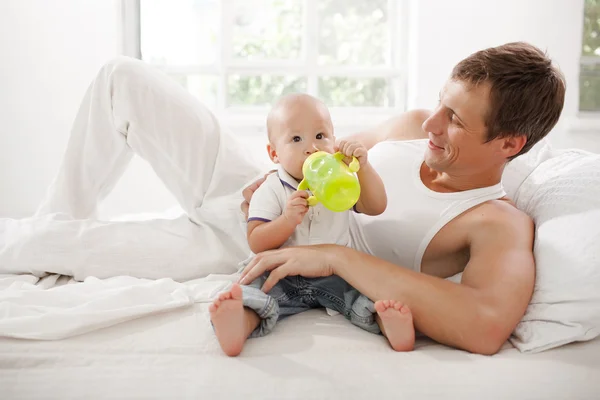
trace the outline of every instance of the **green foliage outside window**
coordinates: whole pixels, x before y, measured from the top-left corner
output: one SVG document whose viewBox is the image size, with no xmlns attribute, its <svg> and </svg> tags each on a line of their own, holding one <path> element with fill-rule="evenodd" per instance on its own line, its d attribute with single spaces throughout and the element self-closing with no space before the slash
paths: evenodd
<svg viewBox="0 0 600 400">
<path fill-rule="evenodd" d="M 595 64 L 582 63 L 580 73 L 580 110 L 585 111 L 600 111 L 600 0 L 585 0 L 584 25 L 582 56 L 598 58 Z"/>
</svg>

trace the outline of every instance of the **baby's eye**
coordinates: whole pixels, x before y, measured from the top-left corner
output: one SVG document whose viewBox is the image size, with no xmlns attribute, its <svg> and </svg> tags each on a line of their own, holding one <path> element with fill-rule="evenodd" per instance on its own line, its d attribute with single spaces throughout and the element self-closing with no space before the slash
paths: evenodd
<svg viewBox="0 0 600 400">
<path fill-rule="evenodd" d="M 300 142 L 302 140 L 300 136 L 294 136 L 292 139 L 293 142 Z"/>
<path fill-rule="evenodd" d="M 324 137 L 323 133 L 319 133 L 316 135 L 316 139 L 322 139 Z"/>
</svg>

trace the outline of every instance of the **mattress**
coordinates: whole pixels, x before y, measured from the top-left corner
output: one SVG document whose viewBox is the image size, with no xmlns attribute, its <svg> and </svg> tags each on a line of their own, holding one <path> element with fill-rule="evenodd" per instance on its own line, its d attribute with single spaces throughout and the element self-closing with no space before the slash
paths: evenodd
<svg viewBox="0 0 600 400">
<path fill-rule="evenodd" d="M 322 310 L 312 310 L 282 321 L 270 336 L 249 340 L 242 354 L 236 358 L 227 358 L 221 351 L 210 326 L 207 301 L 202 300 L 177 308 L 151 314 L 64 339 L 48 341 L 0 338 L 0 399 L 42 398 L 47 399 L 93 398 L 152 399 L 437 399 L 600 399 L 600 340 L 573 344 L 538 354 L 522 354 L 507 343 L 495 356 L 479 356 L 437 344 L 425 338 L 418 338 L 414 352 L 398 353 L 392 351 L 383 337 L 365 332 L 353 326 L 341 316 L 331 316 Z"/>
</svg>

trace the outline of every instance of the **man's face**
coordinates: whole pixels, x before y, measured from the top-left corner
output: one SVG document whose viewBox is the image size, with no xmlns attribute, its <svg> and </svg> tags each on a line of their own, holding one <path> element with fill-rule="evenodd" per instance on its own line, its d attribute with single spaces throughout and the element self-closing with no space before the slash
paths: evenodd
<svg viewBox="0 0 600 400">
<path fill-rule="evenodd" d="M 432 115 L 422 125 L 430 140 L 425 155 L 425 162 L 431 168 L 437 171 L 463 175 L 467 175 L 483 172 L 498 164 L 502 164 L 505 159 L 505 155 L 498 151 L 499 145 L 496 140 L 486 143 L 487 128 L 485 120 L 490 108 L 490 84 L 482 83 L 476 86 L 461 81 L 449 80 L 441 90 L 439 104 Z"/>
</svg>

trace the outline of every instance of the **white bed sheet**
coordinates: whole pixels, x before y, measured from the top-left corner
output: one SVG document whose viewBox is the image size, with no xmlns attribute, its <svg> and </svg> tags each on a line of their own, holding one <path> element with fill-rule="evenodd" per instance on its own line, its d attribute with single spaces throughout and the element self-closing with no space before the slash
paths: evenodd
<svg viewBox="0 0 600 400">
<path fill-rule="evenodd" d="M 239 358 L 228 358 L 222 354 L 209 323 L 206 302 L 197 302 L 181 308 L 147 316 L 58 341 L 41 341 L 0 338 L 0 399 L 45 398 L 67 399 L 74 398 L 239 399 L 393 399 L 599 399 L 600 393 L 600 340 L 574 344 L 538 354 L 522 354 L 507 343 L 500 353 L 491 357 L 479 356 L 448 348 L 425 339 L 418 339 L 415 351 L 408 353 L 395 353 L 388 346 L 384 338 L 367 333 L 351 325 L 340 316 L 330 316 L 320 310 L 313 310 L 281 322 L 272 334 L 263 338 L 250 340 Z M 45 279 L 38 283 L 47 287 L 68 282 Z M 216 281 L 215 288 L 223 283 Z"/>
</svg>

